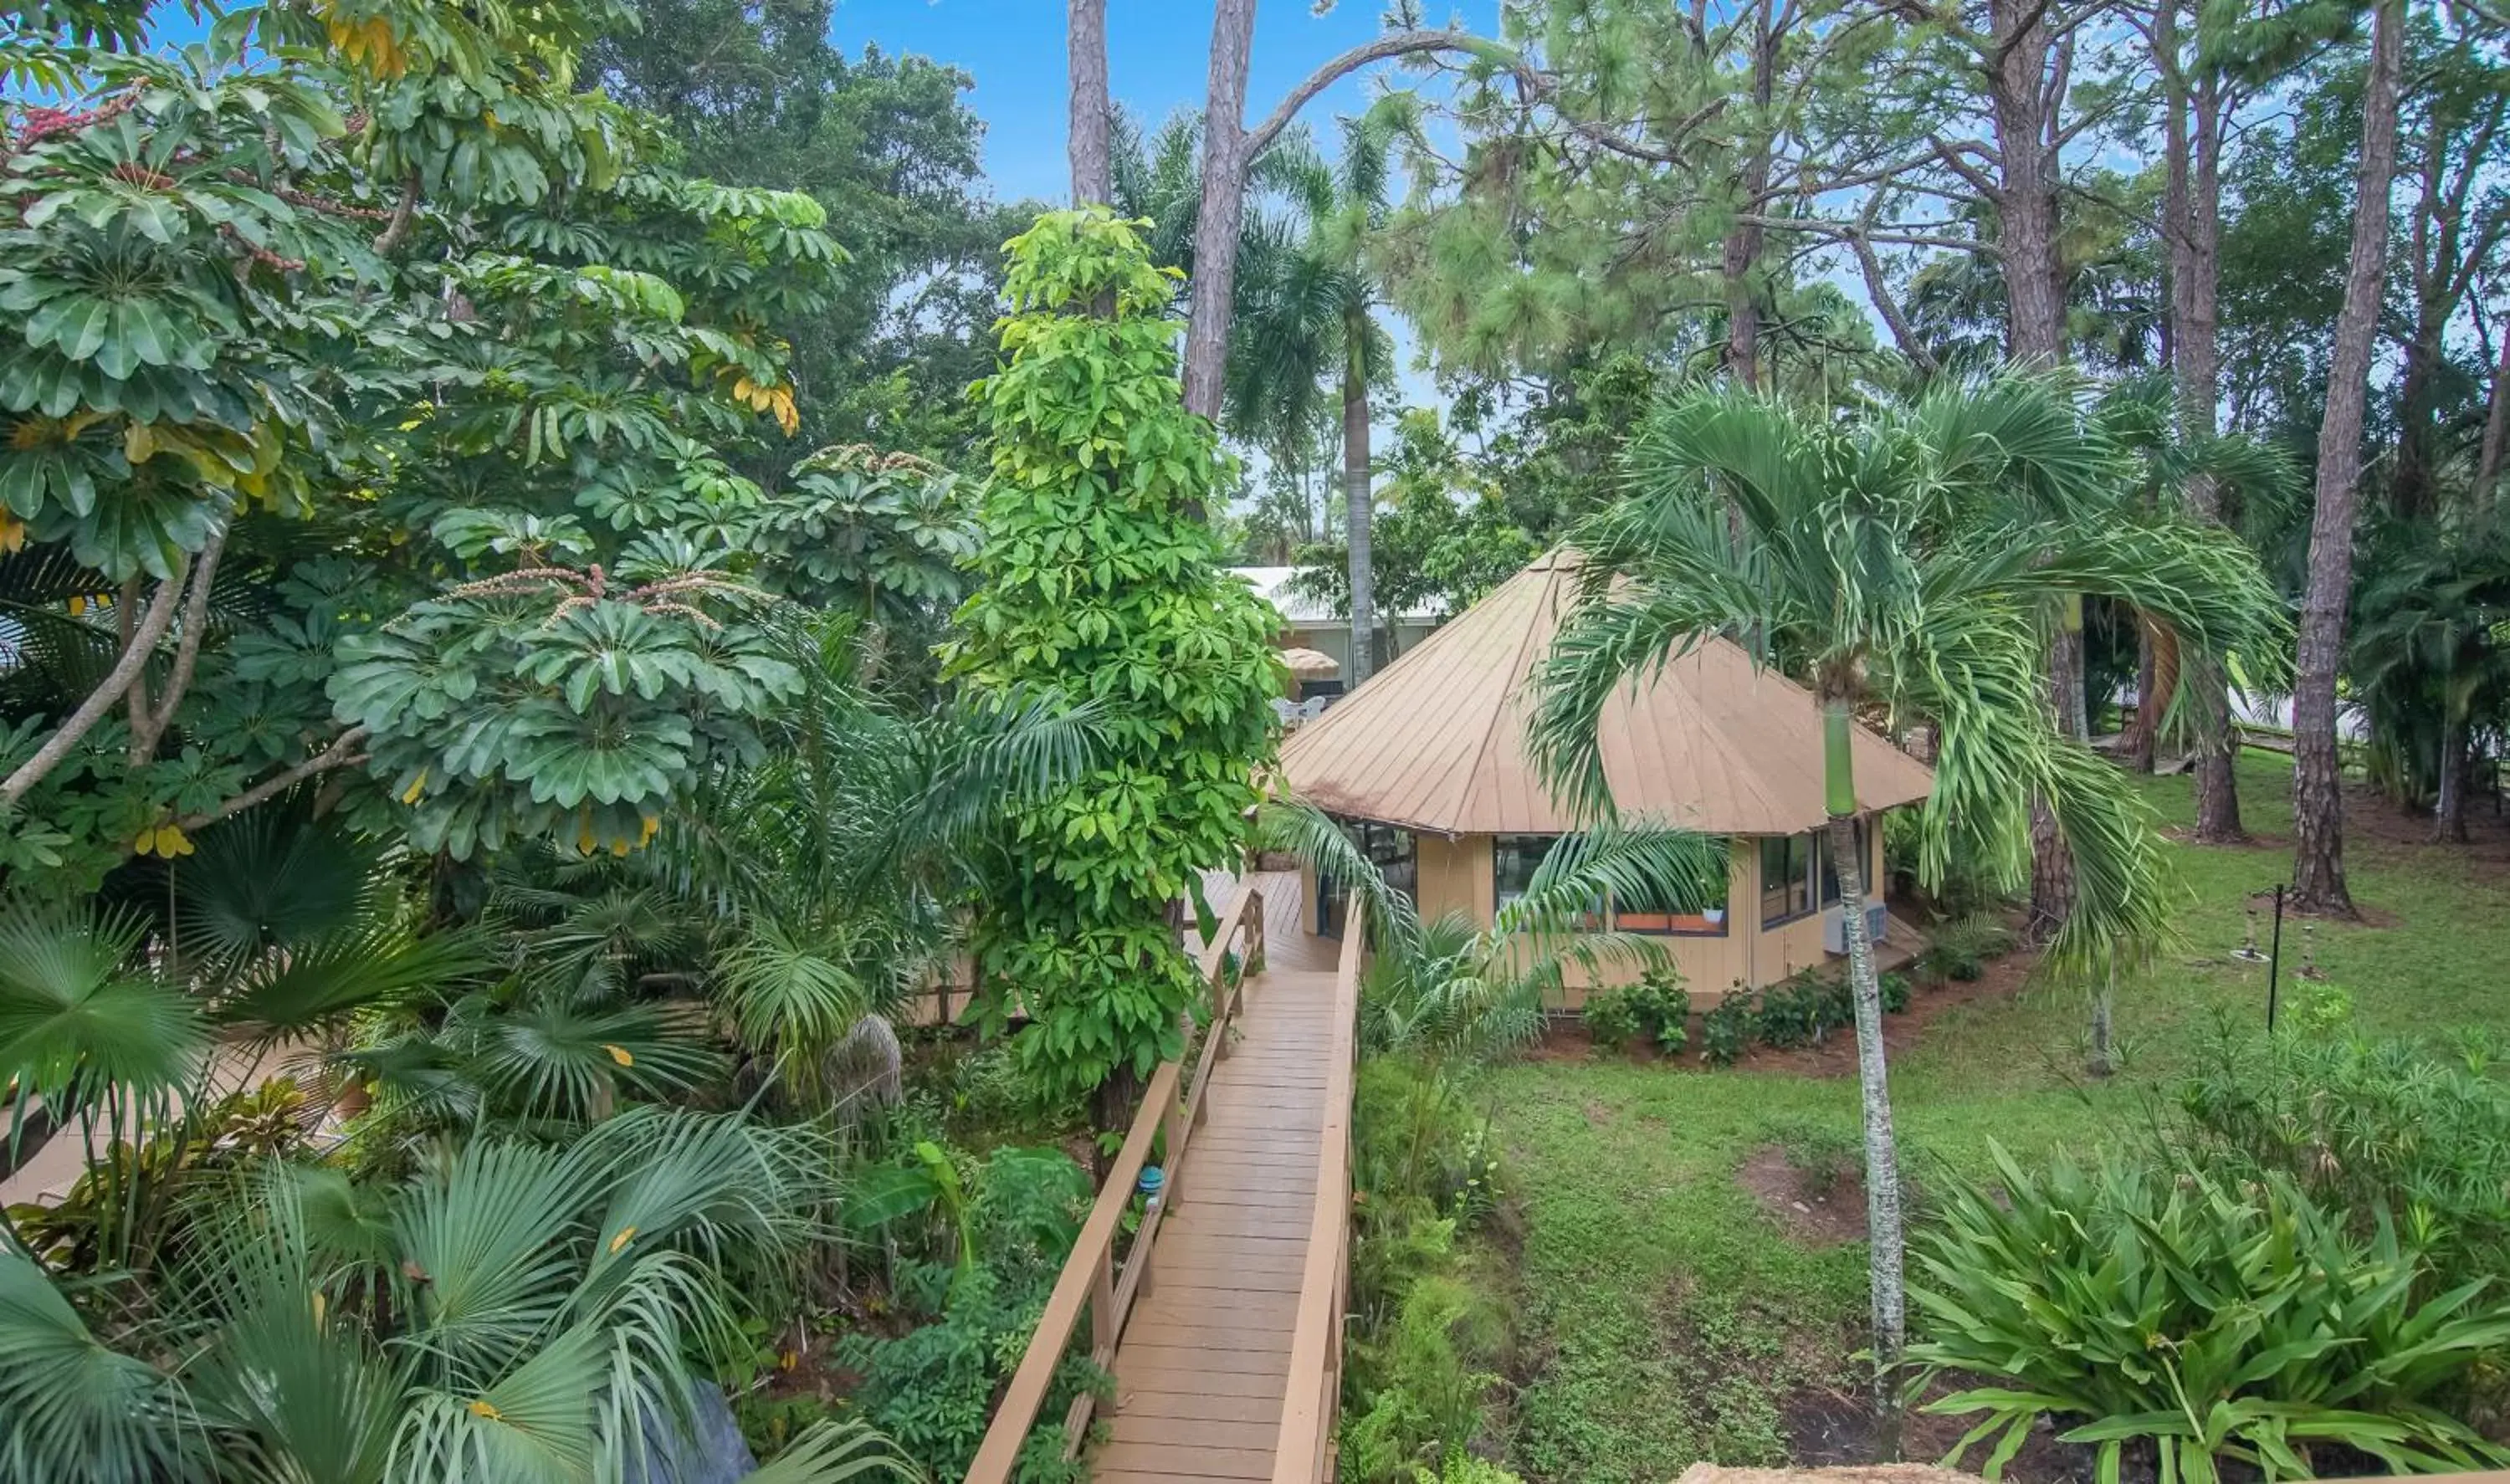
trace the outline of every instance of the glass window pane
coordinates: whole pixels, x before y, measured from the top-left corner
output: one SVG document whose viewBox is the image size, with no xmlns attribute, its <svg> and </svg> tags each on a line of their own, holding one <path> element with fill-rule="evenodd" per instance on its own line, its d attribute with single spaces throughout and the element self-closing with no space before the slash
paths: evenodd
<svg viewBox="0 0 2510 1484">
<path fill-rule="evenodd" d="M 1497 906 L 1503 908 L 1524 894 L 1537 869 L 1556 842 L 1556 836 L 1525 835 L 1502 835 L 1494 839 L 1494 863 Z"/>
<path fill-rule="evenodd" d="M 1726 932 L 1726 916 L 1730 885 L 1723 876 L 1712 882 L 1699 883 L 1699 891 L 1660 901 L 1641 894 L 1614 901 L 1614 923 L 1620 931 L 1637 932 L 1722 935 Z M 1726 852 L 1721 848 L 1720 859 L 1726 858 Z"/>
<path fill-rule="evenodd" d="M 1806 914 L 1812 907 L 1812 836 L 1801 835 L 1786 837 L 1765 837 L 1761 843 L 1761 902 L 1763 927 L 1769 927 Z"/>
</svg>

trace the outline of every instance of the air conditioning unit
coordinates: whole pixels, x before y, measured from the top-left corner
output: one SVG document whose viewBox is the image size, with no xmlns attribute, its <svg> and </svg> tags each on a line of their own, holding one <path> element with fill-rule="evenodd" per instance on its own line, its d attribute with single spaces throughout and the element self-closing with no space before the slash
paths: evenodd
<svg viewBox="0 0 2510 1484">
<path fill-rule="evenodd" d="M 1823 936 L 1825 952 L 1843 956 L 1847 952 L 1844 906 L 1834 905 L 1825 910 L 1823 917 Z M 1865 909 L 1869 944 L 1880 945 L 1883 938 L 1887 924 L 1886 905 L 1880 901 L 1868 902 Z"/>
</svg>

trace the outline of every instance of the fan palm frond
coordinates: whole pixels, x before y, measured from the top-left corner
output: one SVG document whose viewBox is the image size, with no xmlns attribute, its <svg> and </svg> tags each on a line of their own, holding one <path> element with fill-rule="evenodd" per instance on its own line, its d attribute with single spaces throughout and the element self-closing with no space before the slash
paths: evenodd
<svg viewBox="0 0 2510 1484">
<path fill-rule="evenodd" d="M 900 1456 L 887 1439 L 860 1422 L 825 1420 L 803 1431 L 780 1456 L 746 1475 L 742 1484 L 846 1484 L 869 1474 L 880 1474 L 904 1481 L 921 1477 L 920 1470 Z"/>
<path fill-rule="evenodd" d="M 132 1098 L 144 1110 L 156 1107 L 193 1083 L 209 1044 L 201 1008 L 188 995 L 133 967 L 146 929 L 143 919 L 128 912 L 95 917 L 70 907 L 22 904 L 0 907 L 0 1084 L 16 1082 L 19 1098 L 41 1097 L 58 1123 L 104 1112 L 119 1098 Z"/>
<path fill-rule="evenodd" d="M 179 1388 L 143 1360 L 117 1352 L 99 1341 L 39 1265 L 20 1253 L 0 1246 L 0 1474 L 17 1479 L 61 1480 L 68 1484 L 117 1484 L 133 1479 L 197 1476 L 206 1460 L 206 1439 Z"/>
</svg>

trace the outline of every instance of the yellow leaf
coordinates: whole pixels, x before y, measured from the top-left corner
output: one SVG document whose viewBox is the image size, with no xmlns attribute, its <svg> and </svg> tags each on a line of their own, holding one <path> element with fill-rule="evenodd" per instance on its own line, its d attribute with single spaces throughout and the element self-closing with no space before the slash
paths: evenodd
<svg viewBox="0 0 2510 1484">
<path fill-rule="evenodd" d="M 491 1421 L 502 1421 L 502 1412 L 483 1398 L 475 1400 L 469 1404 L 468 1410 L 474 1415 Z"/>
<path fill-rule="evenodd" d="M 429 771 L 423 769 L 410 785 L 401 796 L 401 800 L 405 805 L 414 806 L 421 800 L 429 775 Z"/>
<path fill-rule="evenodd" d="M 0 554 L 12 554 L 22 550 L 27 542 L 26 527 L 23 522 L 5 510 L 0 510 Z"/>
<path fill-rule="evenodd" d="M 620 836 L 611 838 L 610 849 L 612 855 L 617 857 L 625 857 L 629 852 L 631 848 L 630 842 L 624 836 Z"/>
<path fill-rule="evenodd" d="M 634 1062 L 632 1054 L 624 1047 L 614 1044 L 605 1044 L 604 1049 L 617 1065 L 624 1068 L 632 1066 Z"/>
<path fill-rule="evenodd" d="M 155 833 L 156 855 L 169 859 L 193 854 L 195 849 L 181 829 L 176 825 L 171 823 L 158 827 Z"/>
<path fill-rule="evenodd" d="M 133 851 L 140 856 L 147 856 L 153 853 L 156 835 L 156 829 L 152 826 L 143 829 L 133 844 Z"/>
<path fill-rule="evenodd" d="M 638 843 L 640 848 L 649 845 L 659 830 L 660 821 L 658 817 L 643 817 L 642 828 Z"/>
<path fill-rule="evenodd" d="M 791 1372 L 798 1366 L 800 1358 L 798 1352 L 787 1348 L 780 1353 L 779 1362 L 780 1369 L 786 1372 Z"/>
<path fill-rule="evenodd" d="M 315 1325 L 319 1328 L 323 1325 L 326 1312 L 327 1296 L 318 1288 L 312 1295 L 313 1317 Z"/>
<path fill-rule="evenodd" d="M 124 441 L 127 460 L 134 465 L 146 462 L 156 453 L 159 445 L 154 430 L 149 424 L 133 420 L 126 429 Z"/>
<path fill-rule="evenodd" d="M 632 1225 L 625 1228 L 612 1239 L 608 1246 L 609 1252 L 615 1255 L 628 1245 L 635 1236 L 638 1229 Z"/>
<path fill-rule="evenodd" d="M 68 599 L 67 608 L 70 615 L 74 617 L 82 616 L 87 611 L 88 599 L 83 595 L 74 594 Z"/>
</svg>

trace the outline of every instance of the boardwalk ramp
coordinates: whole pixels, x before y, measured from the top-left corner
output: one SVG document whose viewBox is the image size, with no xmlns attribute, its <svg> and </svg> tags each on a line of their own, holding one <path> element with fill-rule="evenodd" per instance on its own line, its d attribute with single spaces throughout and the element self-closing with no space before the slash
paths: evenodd
<svg viewBox="0 0 2510 1484">
<path fill-rule="evenodd" d="M 1056 1362 L 1081 1335 L 1085 1311 L 1090 1356 L 1113 1377 L 1107 1405 L 1084 1395 L 1063 1421 L 1070 1454 L 1092 1444 L 1091 1475 L 1107 1484 L 1174 1480 L 1260 1480 L 1318 1484 L 1330 1476 L 1329 1436 L 1339 1388 L 1350 1196 L 1349 1148 L 1360 924 L 1322 961 L 1297 928 L 1297 878 L 1239 883 L 1201 960 L 1219 1013 L 1189 1058 L 1160 1067 L 970 1473 L 970 1484 L 1010 1484 L 1018 1451 L 1034 1427 Z M 1166 1193 L 1128 1244 L 1120 1237 L 1142 1165 L 1161 1162 Z"/>
</svg>

